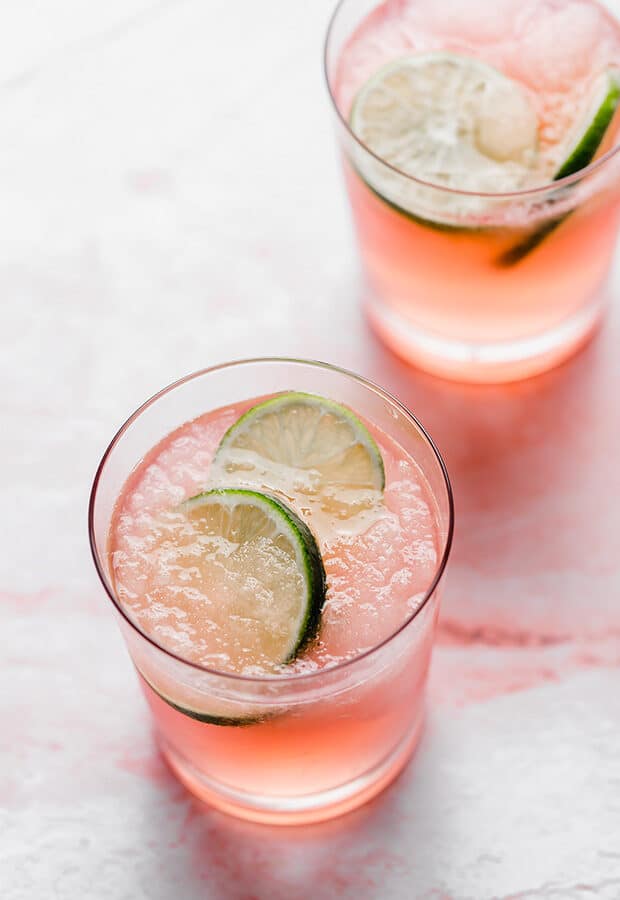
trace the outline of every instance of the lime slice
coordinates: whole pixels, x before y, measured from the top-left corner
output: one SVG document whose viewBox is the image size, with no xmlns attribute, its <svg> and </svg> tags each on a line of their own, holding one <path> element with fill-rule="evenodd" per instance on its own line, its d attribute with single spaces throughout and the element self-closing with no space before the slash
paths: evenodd
<svg viewBox="0 0 620 900">
<path fill-rule="evenodd" d="M 595 85 L 577 125 L 564 146 L 562 156 L 564 160 L 560 165 L 554 177 L 554 181 L 567 177 L 579 171 L 591 163 L 601 145 L 617 109 L 620 98 L 620 79 L 618 73 L 606 72 L 601 75 Z"/>
<path fill-rule="evenodd" d="M 257 485 L 280 491 L 286 495 L 317 503 L 321 509 L 342 518 L 352 515 L 361 505 L 373 503 L 384 487 L 385 477 L 381 453 L 367 428 L 351 410 L 324 397 L 298 392 L 288 392 L 269 399 L 249 409 L 225 434 L 216 453 L 212 475 L 215 479 L 246 479 Z"/>
<path fill-rule="evenodd" d="M 193 552 L 177 560 L 177 564 L 185 564 L 213 600 L 208 612 L 209 625 L 219 628 L 220 646 L 235 670 L 243 671 L 252 666 L 269 667 L 290 662 L 315 633 L 325 596 L 325 577 L 321 555 L 314 537 L 306 524 L 280 500 L 252 490 L 223 488 L 206 491 L 185 502 L 182 509 L 200 548 L 200 557 Z"/>
<path fill-rule="evenodd" d="M 476 59 L 446 51 L 402 57 L 379 69 L 360 90 L 352 106 L 350 124 L 357 138 L 377 156 L 402 172 L 440 186 L 462 191 L 502 193 L 518 190 L 528 181 L 537 158 L 538 134 L 537 116 L 525 88 L 499 71 Z M 484 209 L 485 199 L 441 192 L 400 178 L 376 160 L 357 152 L 354 164 L 369 186 L 403 211 L 439 222 L 450 221 L 451 216 L 467 215 Z"/>
<path fill-rule="evenodd" d="M 609 71 L 602 74 L 596 82 L 588 98 L 582 113 L 578 118 L 578 123 L 569 137 L 563 144 L 558 155 L 563 160 L 558 167 L 552 179 L 559 180 L 574 174 L 589 165 L 594 159 L 602 144 L 617 110 L 620 99 L 620 77 L 618 73 Z M 522 240 L 505 251 L 497 259 L 497 264 L 502 267 L 511 267 L 530 255 L 571 213 L 571 209 L 544 222 Z M 570 187 L 562 189 L 558 188 L 558 199 L 566 197 Z"/>
<path fill-rule="evenodd" d="M 281 665 L 291 662 L 304 646 L 315 636 L 326 594 L 325 572 L 319 548 L 308 526 L 280 500 L 252 490 L 222 488 L 209 490 L 188 500 L 162 520 L 161 554 L 164 561 L 161 571 L 161 588 L 152 593 L 154 615 L 162 618 L 171 610 L 181 620 L 193 647 L 201 650 L 200 661 L 217 669 L 245 675 L 275 674 Z M 220 696 L 210 674 L 191 669 L 180 678 L 153 666 L 149 656 L 136 662 L 143 679 L 169 705 L 195 719 L 219 725 L 249 724 L 265 717 L 260 705 L 247 701 L 247 692 L 238 700 Z"/>
</svg>

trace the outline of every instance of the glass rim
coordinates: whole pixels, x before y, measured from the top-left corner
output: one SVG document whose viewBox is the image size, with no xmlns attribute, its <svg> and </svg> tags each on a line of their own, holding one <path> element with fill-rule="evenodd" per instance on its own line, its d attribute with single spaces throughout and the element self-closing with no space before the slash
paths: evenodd
<svg viewBox="0 0 620 900">
<path fill-rule="evenodd" d="M 540 195 L 550 191 L 572 185 L 592 173 L 604 167 L 605 163 L 615 157 L 620 149 L 620 141 L 603 155 L 578 171 L 559 179 L 550 181 L 535 187 L 503 192 L 491 192 L 464 190 L 446 186 L 414 176 L 393 165 L 369 148 L 355 133 L 341 111 L 331 84 L 328 62 L 328 55 L 333 28 L 340 11 L 350 0 L 338 0 L 328 22 L 323 47 L 323 70 L 328 93 L 331 103 L 341 125 L 359 148 L 398 176 L 425 188 L 429 188 L 455 196 L 494 199 L 523 199 Z"/>
<path fill-rule="evenodd" d="M 190 373 L 170 383 L 143 402 L 121 425 L 106 448 L 96 469 L 91 488 L 88 507 L 88 531 L 90 550 L 97 574 L 108 597 L 122 617 L 137 634 L 158 650 L 174 660 L 206 674 L 243 683 L 279 684 L 308 682 L 345 669 L 369 657 L 394 640 L 417 616 L 427 604 L 437 587 L 444 573 L 450 553 L 454 529 L 454 505 L 452 488 L 445 463 L 436 445 L 424 427 L 401 401 L 372 381 L 341 367 L 322 361 L 273 356 L 239 359 L 207 367 Z M 193 662 L 167 648 L 143 631 L 130 617 L 116 597 L 105 571 L 96 546 L 94 519 L 98 488 L 108 459 L 124 435 L 143 413 L 164 396 L 194 379 L 227 369 L 264 363 L 285 363 L 312 367 L 338 373 L 352 379 L 397 408 L 421 435 L 430 448 L 441 472 L 448 502 L 448 525 L 444 546 L 438 566 L 421 602 L 412 613 L 405 618 L 399 627 L 380 642 L 351 658 L 319 670 L 291 675 L 248 675 L 220 670 Z"/>
</svg>

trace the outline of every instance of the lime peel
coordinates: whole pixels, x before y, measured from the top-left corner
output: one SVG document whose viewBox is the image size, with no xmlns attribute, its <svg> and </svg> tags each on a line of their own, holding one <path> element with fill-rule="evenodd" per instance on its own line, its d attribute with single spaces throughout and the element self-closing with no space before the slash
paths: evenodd
<svg viewBox="0 0 620 900">
<path fill-rule="evenodd" d="M 581 118 L 581 122 L 586 121 L 587 125 L 579 127 L 567 143 L 570 148 L 563 153 L 565 157 L 552 179 L 556 181 L 574 175 L 586 167 L 593 161 L 603 142 L 620 103 L 620 73 L 613 71 L 603 73 L 588 102 L 588 113 Z M 528 257 L 533 251 L 571 215 L 572 209 L 565 213 L 549 218 L 523 239 L 502 253 L 497 260 L 497 264 L 502 267 L 509 267 Z M 571 191 L 568 186 L 565 191 Z"/>
<path fill-rule="evenodd" d="M 588 114 L 581 119 L 588 124 L 578 129 L 571 142 L 572 149 L 567 151 L 565 160 L 559 167 L 554 176 L 554 180 L 559 180 L 574 174 L 584 168 L 592 162 L 602 143 L 616 112 L 620 98 L 620 74 L 610 71 L 603 74 L 588 103 Z"/>
</svg>

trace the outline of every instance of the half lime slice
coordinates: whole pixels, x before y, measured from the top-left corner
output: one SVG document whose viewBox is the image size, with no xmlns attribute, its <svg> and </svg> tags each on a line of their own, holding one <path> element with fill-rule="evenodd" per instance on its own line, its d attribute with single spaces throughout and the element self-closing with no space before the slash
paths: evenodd
<svg viewBox="0 0 620 900">
<path fill-rule="evenodd" d="M 571 133 L 560 147 L 557 157 L 562 160 L 557 166 L 553 180 L 560 180 L 578 172 L 590 164 L 602 146 L 620 102 L 620 73 L 607 71 L 597 79 L 587 99 L 583 109 Z M 496 262 L 503 267 L 512 266 L 524 259 L 544 241 L 570 214 L 572 209 L 553 218 L 548 219 L 523 239 L 499 256 Z M 570 187 L 558 189 L 558 199 L 566 197 Z"/>
<path fill-rule="evenodd" d="M 249 409 L 225 434 L 215 455 L 212 478 L 242 481 L 246 479 L 261 486 L 282 491 L 285 495 L 317 502 L 322 509 L 344 518 L 356 511 L 360 504 L 369 503 L 382 492 L 385 484 L 384 466 L 379 448 L 365 425 L 350 409 L 321 396 L 299 392 L 287 392 L 271 398 Z"/>
<path fill-rule="evenodd" d="M 183 511 L 196 540 L 192 553 L 181 558 L 209 596 L 208 624 L 218 628 L 220 649 L 229 656 L 229 664 L 238 672 L 250 667 L 271 668 L 291 661 L 315 633 L 325 596 L 325 575 L 321 555 L 314 537 L 307 525 L 282 501 L 256 491 L 231 488 L 208 490 L 185 502 Z"/>
<path fill-rule="evenodd" d="M 586 103 L 585 107 L 573 132 L 563 146 L 562 157 L 564 161 L 559 166 L 554 176 L 555 181 L 576 173 L 591 163 L 600 148 L 620 102 L 620 80 L 619 73 L 609 71 L 604 73 L 598 78 Z"/>
<path fill-rule="evenodd" d="M 182 616 L 194 646 L 202 645 L 202 660 L 214 668 L 246 675 L 276 674 L 281 665 L 289 663 L 316 634 L 326 593 L 325 572 L 320 552 L 310 529 L 284 502 L 257 491 L 225 488 L 206 491 L 183 503 L 175 515 L 175 536 L 166 542 L 167 568 L 174 573 L 174 590 L 166 584 L 158 596 L 159 613 L 167 604 Z M 196 719 L 215 724 L 247 724 L 262 717 L 258 707 L 213 696 L 212 685 L 202 686 L 201 673 L 186 683 L 162 679 L 157 672 L 140 666 L 141 675 L 159 696 L 176 709 Z"/>
<path fill-rule="evenodd" d="M 435 52 L 402 57 L 379 69 L 363 86 L 354 100 L 350 115 L 351 128 L 360 141 L 382 160 L 404 173 L 445 188 L 468 192 L 500 193 L 518 190 L 526 183 L 537 160 L 538 146 L 538 120 L 528 93 L 523 86 L 478 59 L 449 52 Z M 372 190 L 403 211 L 416 217 L 443 223 L 484 210 L 485 198 L 442 191 L 404 179 L 376 160 L 360 152 L 355 154 L 354 165 Z"/>
</svg>

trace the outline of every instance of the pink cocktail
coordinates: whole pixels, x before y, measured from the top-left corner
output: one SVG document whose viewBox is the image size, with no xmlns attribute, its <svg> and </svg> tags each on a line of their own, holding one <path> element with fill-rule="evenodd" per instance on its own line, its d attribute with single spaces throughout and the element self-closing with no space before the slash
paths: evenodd
<svg viewBox="0 0 620 900">
<path fill-rule="evenodd" d="M 162 751 L 181 780 L 198 796 L 236 815 L 267 822 L 307 822 L 340 814 L 372 797 L 401 770 L 418 740 L 423 716 L 423 694 L 438 609 L 437 585 L 447 559 L 452 531 L 452 507 L 446 472 L 434 447 L 414 418 L 395 400 L 361 379 L 328 366 L 284 360 L 259 360 L 206 370 L 175 384 L 148 402 L 118 433 L 101 463 L 91 499 L 91 537 L 97 569 L 113 602 L 153 717 Z M 257 623 L 271 575 L 263 552 L 232 586 L 220 565 L 251 545 L 203 534 L 205 520 L 187 507 L 188 499 L 230 491 L 246 498 L 258 490 L 279 503 L 313 533 L 323 562 L 327 585 L 317 625 L 285 661 L 269 655 L 282 622 Z M 353 422 L 370 452 L 369 484 L 359 481 L 359 453 L 355 460 L 357 475 L 339 491 L 333 472 L 329 492 L 317 493 L 320 464 L 299 470 L 291 461 L 258 471 L 243 450 L 240 464 L 221 465 L 221 450 L 232 427 L 273 399 L 289 396 L 322 404 L 341 430 Z M 283 437 L 294 448 L 301 435 L 309 446 L 314 434 L 294 428 Z M 377 483 L 372 482 L 372 466 L 380 466 Z"/>
<path fill-rule="evenodd" d="M 365 304 L 370 322 L 390 347 L 413 363 L 445 377 L 476 381 L 501 381 L 528 376 L 560 362 L 586 340 L 600 320 L 605 304 L 605 283 L 617 236 L 620 194 L 620 161 L 617 156 L 620 27 L 609 12 L 593 0 L 498 0 L 492 4 L 457 0 L 388 0 L 380 5 L 362 0 L 343 0 L 333 17 L 326 44 L 326 72 L 335 109 L 346 180 L 366 281 Z M 409 81 L 409 92 L 397 95 L 398 77 Z M 464 95 L 451 106 L 441 92 Z M 391 144 L 384 139 L 391 116 L 394 127 Z M 406 103 L 416 105 L 407 127 Z M 371 89 L 376 95 L 374 108 L 367 114 Z M 427 75 L 434 64 L 438 72 L 435 82 Z M 573 152 L 583 137 L 582 156 Z M 473 91 L 492 99 L 476 101 Z M 467 153 L 456 153 L 462 139 Z M 473 86 L 466 96 L 467 78 Z"/>
</svg>

